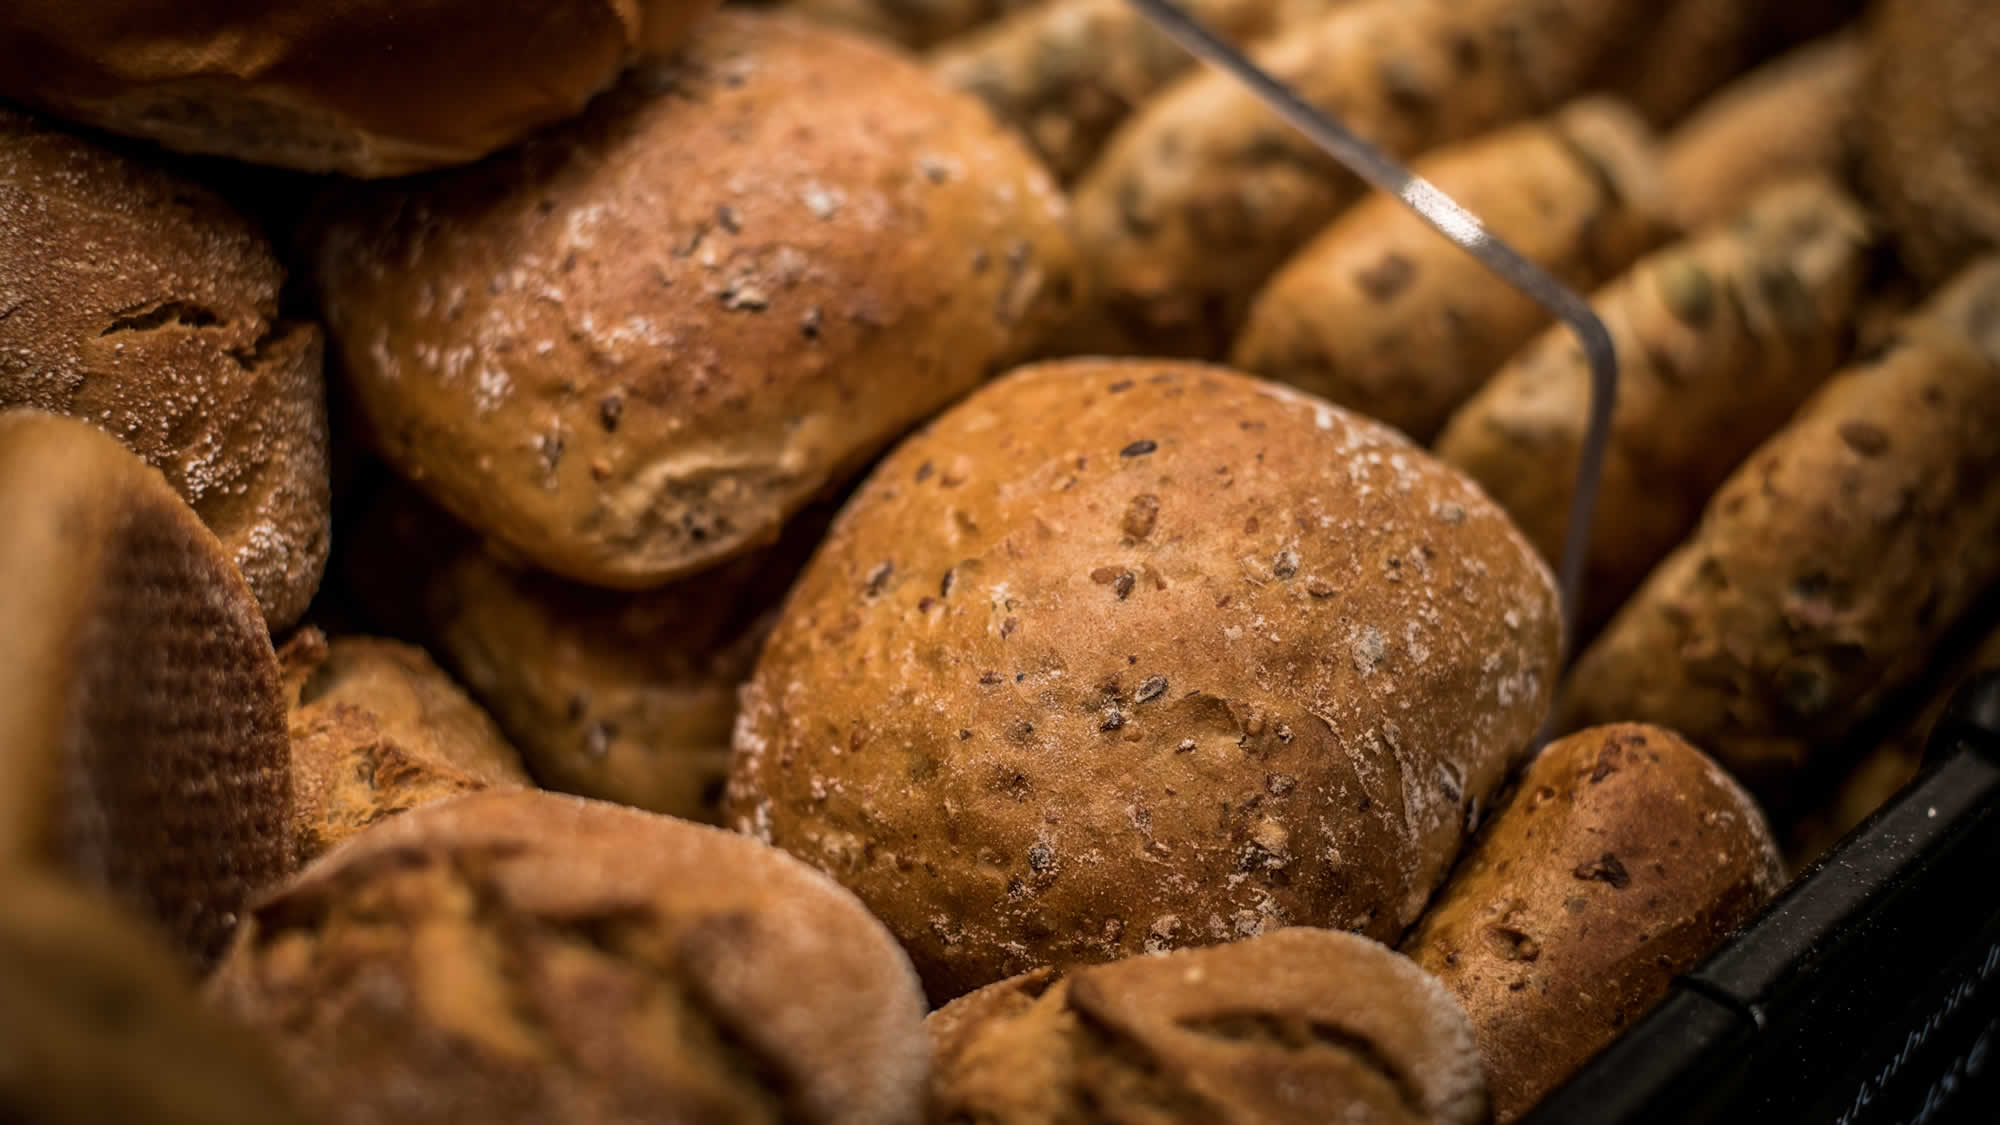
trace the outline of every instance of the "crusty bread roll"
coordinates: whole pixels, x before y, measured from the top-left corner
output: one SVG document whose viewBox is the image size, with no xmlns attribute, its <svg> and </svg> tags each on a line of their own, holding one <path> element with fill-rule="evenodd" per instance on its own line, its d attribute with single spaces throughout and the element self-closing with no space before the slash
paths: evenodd
<svg viewBox="0 0 2000 1125">
<path fill-rule="evenodd" d="M 1227 945 L 1080 968 L 1064 978 L 1045 968 L 989 986 L 954 1001 L 928 1017 L 935 1053 L 930 1084 L 929 1120 L 987 1125 L 1089 1125 L 1110 1120 L 1257 1125 L 1312 1121 L 1420 1125 L 1486 1125 L 1487 1093 L 1470 1026 L 1450 994 L 1409 960 L 1365 937 L 1295 926 Z"/>
<path fill-rule="evenodd" d="M 197 961 L 219 953 L 246 895 L 283 875 L 289 867 L 287 742 L 275 657 L 258 607 L 219 543 L 158 473 L 101 431 L 73 420 L 26 410 L 0 413 L 0 659 L 0 859 L 25 858 L 69 871 L 156 921 Z"/>
<path fill-rule="evenodd" d="M 376 821 L 417 806 L 493 786 L 523 787 L 532 784 L 519 757 L 491 720 L 419 649 L 387 639 L 356 636 L 329 641 L 319 629 L 309 626 L 298 631 L 278 654 L 289 716 L 293 801 L 291 836 L 300 862 L 308 862 Z"/>
<path fill-rule="evenodd" d="M 1074 262 L 1063 228 L 1065 205 L 1050 177 L 979 105 L 885 48 L 792 18 L 725 11 L 678 63 L 642 70 L 577 121 L 501 158 L 413 185 L 389 185 L 351 197 L 318 246 L 321 292 L 356 400 L 387 458 L 449 510 L 543 568 L 583 582 L 621 588 L 656 586 L 773 539 L 782 520 L 909 425 L 972 387 L 996 365 L 1035 346 L 1071 301 Z"/>
<path fill-rule="evenodd" d="M 284 274 L 263 235 L 216 196 L 187 180 L 0 107 L 0 407 L 27 406 L 80 418 L 108 431 L 161 471 L 229 549 L 274 630 L 289 626 L 302 614 L 320 580 L 329 547 L 328 438 L 318 328 L 279 319 L 278 298 Z"/>
<path fill-rule="evenodd" d="M 0 1057 L 0 1104 L 8 1120 L 41 1125 L 266 1125 L 323 1121 L 292 1096 L 272 1059 L 255 1039 L 202 1007 L 186 971 L 151 930 L 77 887 L 34 870 L 7 868 L 0 875 Z"/>
<path fill-rule="evenodd" d="M 1783 883 L 1778 851 L 1763 814 L 1742 788 L 1702 752 L 1670 732 L 1639 724 L 1615 724 L 1579 732 L 1545 747 L 1523 773 L 1514 793 L 1458 867 L 1403 948 L 1458 998 L 1471 1021 L 1492 1090 L 1496 1123 L 1518 1118 L 1661 999 L 1675 976 L 1692 968 L 1764 905 Z"/>
<path fill-rule="evenodd" d="M 288 0 L 248 4 L 217 0 L 11 0 L 0 8 L 0 94 L 97 127 L 159 142 L 167 147 L 310 171 L 384 177 L 473 161 L 547 123 L 571 116 L 638 56 L 677 48 L 715 0 Z"/>
<path fill-rule="evenodd" d="M 706 1121 L 812 1125 L 913 1125 L 919 1118 L 927 1060 L 922 997 L 908 962 L 888 933 L 834 883 L 778 852 L 722 830 L 570 796 L 519 790 L 481 793 L 416 809 L 383 822 L 336 849 L 257 905 L 207 989 L 212 1004 L 273 1038 L 300 1087 L 347 1122 L 629 1125 Z"/>
<path fill-rule="evenodd" d="M 1559 616 L 1551 576 L 1527 543 L 1475 486 L 1386 428 L 1276 384 L 1193 363 L 1084 360 L 1024 367 L 976 393 L 884 459 L 846 507 L 790 596 L 745 695 L 728 798 L 732 824 L 808 859 L 854 889 L 906 944 L 937 1001 L 1038 965 L 1111 960 L 1146 950 L 1208 944 L 1289 924 L 1350 928 L 1391 940 L 1415 919 L 1476 817 L 1540 722 L 1557 667 Z"/>
</svg>

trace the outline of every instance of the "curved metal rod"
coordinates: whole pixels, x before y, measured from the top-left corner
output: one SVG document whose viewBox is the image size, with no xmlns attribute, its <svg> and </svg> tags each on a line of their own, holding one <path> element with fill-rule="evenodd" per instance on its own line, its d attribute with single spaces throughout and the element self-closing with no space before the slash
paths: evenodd
<svg viewBox="0 0 2000 1125">
<path fill-rule="evenodd" d="M 1319 110 L 1168 0 L 1127 0 L 1138 11 L 1188 51 L 1237 78 L 1284 119 L 1364 181 L 1400 199 L 1440 233 L 1546 309 L 1576 334 L 1589 364 L 1592 378 L 1588 424 L 1577 467 L 1577 478 L 1558 573 L 1564 613 L 1564 652 L 1571 652 L 1580 609 L 1585 563 L 1618 386 L 1618 365 L 1612 337 L 1584 299 L 1489 232 L 1478 219 L 1432 185 Z"/>
</svg>

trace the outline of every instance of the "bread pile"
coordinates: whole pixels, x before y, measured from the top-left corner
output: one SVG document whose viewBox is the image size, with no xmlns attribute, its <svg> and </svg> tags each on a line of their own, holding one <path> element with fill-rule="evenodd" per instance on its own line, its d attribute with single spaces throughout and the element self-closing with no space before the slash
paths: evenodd
<svg viewBox="0 0 2000 1125">
<path fill-rule="evenodd" d="M 1114 0 L 800 0 L 790 13 L 683 0 L 89 6 L 27 0 L 0 13 L 0 840 L 0 1057 L 0 1103 L 47 1121 L 1088 1123 L 1511 1122 L 1598 1053 L 1910 775 L 1945 690 L 1992 657 L 2000 519 L 2000 261 L 1990 256 L 1986 36 L 1948 37 L 1958 0 L 1924 0 L 1857 24 L 1856 5 L 1617 0 L 1198 0 L 1188 10 L 1466 205 L 1511 246 L 1591 298 L 1624 370 L 1579 619 L 1565 622 L 1555 582 L 1588 404 L 1588 370 L 1568 331 Z"/>
</svg>

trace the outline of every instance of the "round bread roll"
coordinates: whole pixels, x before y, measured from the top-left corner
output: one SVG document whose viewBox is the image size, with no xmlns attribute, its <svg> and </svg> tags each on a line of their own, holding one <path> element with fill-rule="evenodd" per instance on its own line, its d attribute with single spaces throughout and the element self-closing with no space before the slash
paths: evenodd
<svg viewBox="0 0 2000 1125">
<path fill-rule="evenodd" d="M 676 49 L 715 0 L 350 0 L 245 4 L 214 0 L 114 0 L 82 4 L 57 0 L 12 0 L 0 10 L 0 94 L 97 127 L 151 140 L 171 148 L 314 172 L 390 176 L 473 161 L 549 123 L 572 115 L 639 56 Z"/>
<path fill-rule="evenodd" d="M 1857 100 L 1862 178 L 1890 229 L 1896 234 L 1904 261 L 1929 283 L 1939 285 L 1978 254 L 2000 248 L 2000 23 L 1987 0 L 1899 0 L 1874 5 L 1867 44 L 1872 60 Z"/>
<path fill-rule="evenodd" d="M 1316 929 L 1286 928 L 1233 944 L 1081 968 L 1063 979 L 1043 968 L 964 996 L 929 1017 L 935 1056 L 929 1095 L 929 1119 L 997 1125 L 1087 1125 L 1108 1120 L 1104 1107 L 1120 1107 L 1128 1120 L 1254 1125 L 1310 1121 L 1359 1121 L 1389 1125 L 1485 1125 L 1488 1095 L 1470 1025 L 1449 993 L 1409 960 L 1364 937 Z"/>
<path fill-rule="evenodd" d="M 155 937 L 122 913 L 64 882 L 24 869 L 9 869 L 0 876 L 0 1030 L 0 1103 L 8 1120 L 41 1125 L 261 1125 L 322 1120 L 292 1098 L 273 1061 L 253 1039 L 203 1008 L 184 970 Z"/>
<path fill-rule="evenodd" d="M 381 823 L 323 858 L 256 906 L 209 985 L 209 999 L 228 1014 L 272 1036 L 304 1090 L 351 1122 L 626 1123 L 712 1121 L 899 1125 L 918 1121 L 928 1054 L 918 982 L 894 940 L 847 894 L 805 866 L 739 835 L 607 804 L 534 791 L 491 791 L 420 808 Z"/>
<path fill-rule="evenodd" d="M 1085 360 L 1026 367 L 973 395 L 887 457 L 849 503 L 791 595 L 744 695 L 728 801 L 733 825 L 805 858 L 847 884 L 905 942 L 936 1001 L 1038 965 L 1106 961 L 1138 952 L 1213 943 L 1292 923 L 1350 929 L 1391 940 L 1416 918 L 1477 816 L 1543 718 L 1557 668 L 1559 615 L 1553 580 L 1532 549 L 1476 487 L 1385 427 L 1277 385 L 1196 363 Z"/>
<path fill-rule="evenodd" d="M 420 649 L 381 638 L 343 637 L 330 643 L 316 627 L 301 628 L 279 653 L 289 720 L 293 788 L 292 837 L 300 862 L 311 860 L 379 819 L 425 804 L 492 786 L 522 787 L 532 785 L 518 755 L 493 723 Z"/>
<path fill-rule="evenodd" d="M 158 473 L 95 427 L 36 411 L 0 412 L 0 658 L 0 858 L 27 857 L 68 870 L 154 919 L 197 961 L 219 953 L 246 894 L 284 875 L 289 866 L 287 742 L 274 653 L 259 610 L 222 547 Z"/>
<path fill-rule="evenodd" d="M 1072 297 L 1074 260 L 1063 229 L 1065 202 L 1048 175 L 971 97 L 947 89 L 909 60 L 852 36 L 784 17 L 725 11 L 679 62 L 641 70 L 577 122 L 494 161 L 418 184 L 387 186 L 352 197 L 318 244 L 322 294 L 356 400 L 387 458 L 453 513 L 543 568 L 582 582 L 636 590 L 690 573 L 772 539 L 785 518 L 912 423 L 965 392 L 1060 321 Z"/>
<path fill-rule="evenodd" d="M 108 431 L 161 471 L 228 548 L 274 631 L 291 625 L 303 613 L 321 578 L 329 545 L 328 437 L 318 328 L 277 318 L 282 271 L 263 235 L 215 195 L 186 180 L 0 108 L 0 406 L 27 406 L 80 418 Z"/>
<path fill-rule="evenodd" d="M 1493 1093 L 1495 1120 L 1504 1124 L 1521 1116 L 1663 997 L 1675 976 L 1692 968 L 1767 902 L 1783 882 L 1777 846 L 1760 810 L 1744 790 L 1707 756 L 1669 731 L 1638 724 L 1616 724 L 1582 731 L 1548 745 L 1525 770 L 1511 802 L 1498 813 L 1403 947 L 1458 998 L 1470 1019 Z"/>
<path fill-rule="evenodd" d="M 347 540 L 342 570 L 347 585 L 375 622 L 432 649 L 486 705 L 521 750 L 534 776 L 547 787 L 697 820 L 718 822 L 740 685 L 749 677 L 780 600 L 824 532 L 828 513 L 816 506 L 790 521 L 779 543 L 653 591 L 626 593 L 589 588 L 506 563 L 406 486 L 393 486 L 375 498 Z"/>
</svg>

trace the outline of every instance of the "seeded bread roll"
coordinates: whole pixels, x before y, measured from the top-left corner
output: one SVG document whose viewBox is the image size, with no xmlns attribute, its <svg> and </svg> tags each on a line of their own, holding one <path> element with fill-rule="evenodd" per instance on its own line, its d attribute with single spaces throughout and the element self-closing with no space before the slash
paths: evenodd
<svg viewBox="0 0 2000 1125">
<path fill-rule="evenodd" d="M 1487 800 L 1539 724 L 1556 669 L 1559 611 L 1548 569 L 1477 489 L 1386 428 L 1283 387 L 1203 365 L 1082 359 L 1019 369 L 948 412 L 885 459 L 846 507 L 790 596 L 744 696 L 728 799 L 732 824 L 811 861 L 853 889 L 906 944 L 936 1001 L 1038 965 L 1106 961 L 1148 950 L 1209 944 L 1289 924 L 1347 928 L 1390 939 L 1413 922 Z"/>
<path fill-rule="evenodd" d="M 1681 225 L 1693 231 L 1727 219 L 1762 190 L 1804 175 L 1838 173 L 1843 162 L 1866 55 L 1858 36 L 1841 35 L 1803 47 L 1751 73 L 1706 102 L 1668 138 L 1666 153 L 1667 196 Z"/>
<path fill-rule="evenodd" d="M 1001 118 L 1019 129 L 1062 181 L 1072 181 L 1086 169 L 1117 125 L 1155 92 L 1196 65 L 1197 60 L 1125 0 L 1049 0 L 1013 13 L 980 30 L 940 46 L 929 61 L 935 75 L 978 96 Z M 1352 0 L 1196 0 L 1181 6 L 1209 29 L 1235 43 L 1251 43 L 1283 29 L 1310 21 Z"/>
<path fill-rule="evenodd" d="M 1550 318 L 1543 308 L 1437 232 L 1397 198 L 1377 192 L 1347 212 L 1296 255 L 1258 296 L 1232 354 L 1235 367 L 1281 380 L 1394 426 L 1419 442 L 1430 442 L 1455 408 Z M 1546 120 L 1516 126 L 1435 151 L 1416 163 L 1415 170 L 1479 217 L 1489 230 L 1567 284 L 1587 291 L 1615 275 L 1670 234 L 1659 159 L 1650 130 L 1622 103 L 1594 97 L 1571 105 Z"/>
<path fill-rule="evenodd" d="M 918 1121 L 928 1054 L 918 982 L 894 940 L 848 894 L 801 864 L 741 836 L 619 806 L 534 791 L 490 791 L 416 809 L 378 824 L 334 851 L 257 905 L 207 988 L 211 1003 L 274 1040 L 300 1087 L 347 1122 L 633 1123 L 706 1121 L 902 1125 Z"/>
<path fill-rule="evenodd" d="M 1620 381 L 1586 568 L 1580 634 L 1593 632 L 1693 527 L 1713 490 L 1838 367 L 1845 355 L 1872 241 L 1866 218 L 1846 195 L 1826 180 L 1805 180 L 1770 189 L 1732 224 L 1653 253 L 1591 298 L 1620 358 Z M 1548 330 L 1501 369 L 1454 414 L 1435 444 L 1438 455 L 1479 481 L 1550 561 L 1562 551 L 1588 419 L 1591 372 L 1573 333 L 1560 327 Z"/>
<path fill-rule="evenodd" d="M 263 235 L 219 198 L 195 184 L 0 107 L 0 336 L 0 408 L 26 406 L 83 419 L 109 432 L 161 471 L 229 549 L 274 630 L 286 628 L 301 616 L 321 578 L 329 545 L 328 438 L 318 329 L 277 318 L 282 271 Z"/>
<path fill-rule="evenodd" d="M 473 161 L 543 125 L 572 115 L 640 54 L 677 48 L 714 0 L 349 0 L 244 4 L 220 0 L 115 0 L 79 4 L 60 0 L 12 0 L 0 10 L 0 94 L 97 127 L 156 141 L 170 148 L 318 172 L 383 177 Z"/>
<path fill-rule="evenodd" d="M 343 567 L 346 583 L 378 624 L 428 645 L 462 679 L 521 748 L 532 773 L 549 787 L 702 821 L 718 821 L 739 687 L 748 679 L 782 597 L 825 529 L 828 513 L 815 506 L 791 521 L 779 543 L 655 591 L 624 593 L 582 587 L 504 562 L 408 488 L 385 490 L 356 524 Z"/>
<path fill-rule="evenodd" d="M 329 643 L 323 633 L 311 626 L 299 630 L 279 654 L 289 715 L 293 789 L 292 839 L 301 862 L 308 862 L 377 820 L 425 804 L 493 786 L 521 787 L 532 784 L 519 758 L 492 722 L 420 649 L 381 638 L 343 637 Z"/>
<path fill-rule="evenodd" d="M 319 244 L 321 290 L 355 398 L 387 458 L 450 511 L 542 568 L 582 582 L 632 590 L 659 585 L 773 540 L 782 521 L 912 423 L 970 389 L 996 365 L 1036 345 L 1068 304 L 1073 262 L 1063 229 L 1065 204 L 1051 179 L 973 98 L 944 88 L 911 62 L 857 38 L 783 17 L 724 11 L 680 61 L 640 71 L 576 122 L 477 168 L 352 196 Z"/>
<path fill-rule="evenodd" d="M 989 986 L 953 1002 L 928 1018 L 936 1053 L 930 1087 L 929 1119 L 999 1125 L 1082 1125 L 1109 1120 L 1112 1106 L 1120 1120 L 1255 1125 L 1302 1121 L 1351 1121 L 1401 1125 L 1481 1125 L 1488 1120 L 1485 1084 L 1465 1016 L 1437 981 L 1394 952 L 1362 937 L 1323 930 L 1288 928 L 1232 944 L 1081 968 L 1063 979 L 1044 969 Z"/>
<path fill-rule="evenodd" d="M 1583 731 L 1548 745 L 1524 771 L 1513 798 L 1493 819 L 1402 948 L 1456 996 L 1470 1019 L 1492 1090 L 1495 1122 L 1506 1123 L 1522 1115 L 1664 996 L 1675 976 L 1690 969 L 1767 902 L 1783 882 L 1777 848 L 1761 812 L 1745 792 L 1707 756 L 1667 730 L 1622 723 Z"/>
<path fill-rule="evenodd" d="M 22 858 L 67 871 L 151 919 L 199 963 L 219 953 L 246 895 L 287 873 L 291 852 L 285 837 L 290 808 L 285 720 L 274 653 L 257 605 L 215 537 L 155 471 L 98 429 L 71 419 L 21 409 L 0 415 L 0 658 L 0 862 Z"/>
<path fill-rule="evenodd" d="M 1839 745 L 1852 726 L 1923 671 L 1940 636 L 2000 575 L 2000 353 L 2000 260 L 1987 259 L 1969 268 L 1916 312 L 1887 351 L 1833 379 L 1735 472 L 1710 501 L 1698 528 L 1653 574 L 1579 661 L 1565 690 L 1565 730 L 1626 716 L 1676 729 L 1707 748 L 1781 815 L 1789 781 L 1815 747 Z"/>
<path fill-rule="evenodd" d="M 202 1007 L 185 970 L 153 932 L 80 888 L 29 869 L 0 870 L 0 1023 L 0 1098 L 9 1120 L 41 1125 L 259 1125 L 323 1120 L 293 1098 L 261 1044 Z"/>
</svg>

